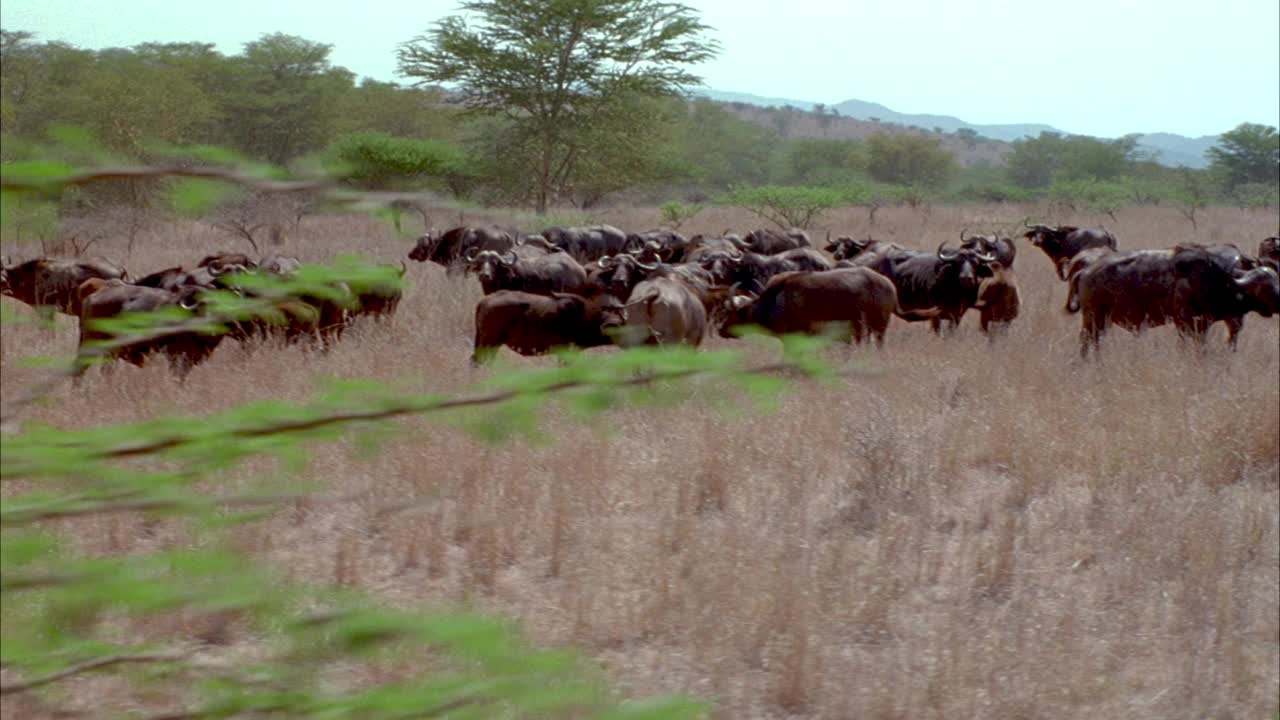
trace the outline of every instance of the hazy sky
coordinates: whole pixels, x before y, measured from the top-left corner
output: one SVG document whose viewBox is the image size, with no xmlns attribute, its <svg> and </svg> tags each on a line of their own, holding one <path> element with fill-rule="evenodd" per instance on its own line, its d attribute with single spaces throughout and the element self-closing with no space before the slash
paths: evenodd
<svg viewBox="0 0 1280 720">
<path fill-rule="evenodd" d="M 1220 133 L 1244 121 L 1280 124 L 1280 3 L 1275 0 L 1069 0 L 1050 3 L 1003 0 L 898 0 L 891 2 L 796 0 L 693 0 L 723 48 L 719 58 L 698 68 L 710 88 L 832 104 L 852 98 L 881 103 L 899 112 L 953 115 L 972 123 L 1042 122 L 1075 133 L 1114 137 L 1130 132 L 1170 131 L 1190 136 Z M 454 0 L 371 0 L 337 3 L 289 0 L 222 0 L 189 4 L 178 0 L 2 0 L 0 23 L 6 30 L 29 30 L 45 40 L 61 40 L 86 48 L 128 46 L 147 41 L 206 41 L 231 54 L 261 34 L 279 31 L 333 44 L 333 63 L 381 80 L 396 80 L 394 48 L 457 9 Z"/>
</svg>

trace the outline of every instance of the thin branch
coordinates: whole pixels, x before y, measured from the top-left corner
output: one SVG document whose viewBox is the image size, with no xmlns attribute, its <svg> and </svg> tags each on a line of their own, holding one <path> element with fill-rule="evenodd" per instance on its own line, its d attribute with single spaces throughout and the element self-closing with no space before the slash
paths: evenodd
<svg viewBox="0 0 1280 720">
<path fill-rule="evenodd" d="M 119 654 L 88 660 L 75 664 L 56 672 L 29 680 L 0 685 L 0 695 L 19 693 L 66 679 L 66 678 L 120 664 L 127 664 L 169 662 L 182 659 L 191 654 L 194 650 L 187 650 L 179 652 L 126 654 Z"/>
<path fill-rule="evenodd" d="M 302 493 L 262 496 L 234 496 L 208 499 L 199 501 L 189 499 L 179 500 L 147 500 L 106 503 L 66 509 L 38 510 L 30 512 L 10 512 L 5 519 L 7 523 L 26 522 L 128 512 L 141 512 L 180 509 L 197 505 L 220 506 L 246 508 L 263 507 L 301 501 L 323 504 L 347 502 L 362 497 L 364 493 L 353 493 L 336 496 L 318 496 Z M 5 591 L 36 587 L 41 578 L 23 578 L 4 582 L 3 587 Z M 69 582 L 77 579 L 70 576 L 59 578 L 50 575 L 43 584 L 56 584 L 55 580 Z"/>
<path fill-rule="evenodd" d="M 384 420 L 406 415 L 431 413 L 498 404 L 532 392 L 543 394 L 555 394 L 584 387 L 601 386 L 620 388 L 647 386 L 657 382 L 681 379 L 710 372 L 702 369 L 687 369 L 630 378 L 615 382 L 601 384 L 579 380 L 568 380 L 533 390 L 506 390 L 473 397 L 447 400 L 431 399 L 415 399 L 376 409 L 340 411 L 299 420 L 274 422 L 259 426 L 234 429 L 227 434 L 232 438 L 249 439 L 312 430 L 343 424 Z M 117 459 L 152 455 L 186 445 L 202 437 L 204 433 L 186 433 L 162 439 L 95 449 L 86 448 L 82 443 L 55 444 L 49 447 L 63 449 L 91 449 L 85 460 Z M 800 369 L 794 363 L 781 362 L 744 369 L 739 374 L 750 375 L 772 374 Z M 12 480 L 27 476 L 23 468 L 15 467 L 5 474 Z M 203 427 L 203 423 L 185 423 L 195 427 Z"/>
</svg>

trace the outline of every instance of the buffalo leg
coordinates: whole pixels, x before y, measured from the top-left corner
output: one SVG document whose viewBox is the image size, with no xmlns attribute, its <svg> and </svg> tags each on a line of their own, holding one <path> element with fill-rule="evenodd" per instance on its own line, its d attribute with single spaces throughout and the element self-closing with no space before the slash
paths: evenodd
<svg viewBox="0 0 1280 720">
<path fill-rule="evenodd" d="M 1232 351 L 1237 351 L 1238 338 L 1243 326 L 1243 317 L 1231 318 L 1225 321 L 1228 332 L 1228 345 Z"/>
</svg>

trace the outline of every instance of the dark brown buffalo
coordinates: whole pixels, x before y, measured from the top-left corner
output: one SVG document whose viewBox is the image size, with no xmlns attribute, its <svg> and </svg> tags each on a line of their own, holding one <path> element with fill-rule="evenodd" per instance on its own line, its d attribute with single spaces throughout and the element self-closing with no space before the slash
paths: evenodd
<svg viewBox="0 0 1280 720">
<path fill-rule="evenodd" d="M 832 262 L 816 250 L 809 248 L 800 248 L 772 255 L 764 255 L 751 252 L 715 252 L 702 255 L 698 263 L 709 272 L 714 282 L 721 285 L 739 284 L 746 292 L 757 293 L 762 291 L 771 277 L 785 272 L 806 271 L 822 271 L 834 269 Z"/>
<path fill-rule="evenodd" d="M 182 309 L 189 320 L 200 314 L 203 306 L 199 298 L 200 288 L 191 286 L 175 291 L 129 284 L 116 279 L 105 280 L 94 278 L 83 283 L 78 292 L 83 298 L 80 316 L 80 333 L 76 367 L 81 374 L 94 360 L 101 358 L 117 358 L 142 367 L 149 356 L 159 352 L 166 355 L 174 372 L 183 377 L 197 364 L 211 355 L 223 338 L 222 332 L 201 332 L 193 330 L 148 337 L 139 337 L 135 342 L 102 327 L 102 321 L 117 318 L 127 313 L 148 313 L 163 310 Z M 112 343 L 114 347 L 104 348 L 99 343 Z"/>
<path fill-rule="evenodd" d="M 587 348 L 609 345 L 612 341 L 608 333 L 624 324 L 625 318 L 622 302 L 613 296 L 588 288 L 586 295 L 563 293 L 541 295 L 509 290 L 500 290 L 481 299 L 476 308 L 475 319 L 476 331 L 472 364 L 487 363 L 501 346 L 505 345 L 521 355 L 540 355 L 561 347 Z"/>
<path fill-rule="evenodd" d="M 732 295 L 715 315 L 722 336 L 733 337 L 737 326 L 754 324 L 776 334 L 796 333 L 821 334 L 836 328 L 845 340 L 861 342 L 864 337 L 873 337 L 878 345 L 883 345 L 884 335 L 898 302 L 893 284 L 882 275 L 866 268 L 853 268 L 827 271 L 786 273 L 775 277 L 758 297 Z"/>
<path fill-rule="evenodd" d="M 783 233 L 772 229 L 759 229 L 750 232 L 738 242 L 740 249 L 764 255 L 773 255 L 791 250 L 803 248 L 811 248 L 812 244 L 808 235 L 803 229 L 792 228 Z"/>
<path fill-rule="evenodd" d="M 583 265 L 593 262 L 606 255 L 617 255 L 623 252 L 627 237 L 623 231 L 610 225 L 595 225 L 580 227 L 550 227 L 538 233 L 553 245 L 560 248 Z"/>
<path fill-rule="evenodd" d="M 721 252 L 734 253 L 741 252 L 741 237 L 736 234 L 726 231 L 723 235 L 716 237 L 708 237 L 701 234 L 696 234 L 690 238 L 689 246 L 685 254 L 685 262 L 699 262 L 704 255 L 715 252 Z"/>
<path fill-rule="evenodd" d="M 197 268 L 212 267 L 224 272 L 229 271 L 240 271 L 257 268 L 257 263 L 242 253 L 228 253 L 224 252 L 206 256 L 198 263 Z"/>
<path fill-rule="evenodd" d="M 1257 257 L 1260 262 L 1268 265 L 1280 273 L 1280 236 L 1271 236 L 1261 241 L 1257 251 Z"/>
<path fill-rule="evenodd" d="M 856 240 L 848 236 L 842 236 L 827 244 L 824 249 L 831 254 L 835 261 L 852 260 L 865 253 L 888 254 L 900 254 L 904 256 L 912 252 L 897 244 L 874 240 L 869 238 L 864 240 Z"/>
<path fill-rule="evenodd" d="M 644 262 L 634 255 L 627 252 L 616 256 L 607 255 L 599 259 L 588 273 L 588 282 L 622 300 L 628 298 L 635 286 L 645 280 L 662 265 L 661 261 Z"/>
<path fill-rule="evenodd" d="M 1077 253 L 1090 248 L 1109 248 L 1113 250 L 1117 248 L 1116 237 L 1103 227 L 1081 228 L 1074 226 L 1052 226 L 1037 224 L 1026 226 L 1029 230 L 1023 235 L 1035 246 L 1040 248 L 1051 260 L 1060 279 L 1067 280 L 1066 265 Z"/>
<path fill-rule="evenodd" d="M 421 262 L 431 261 L 453 271 L 462 267 L 468 253 L 484 251 L 504 252 L 510 250 L 516 243 L 517 233 L 498 227 L 482 227 L 460 226 L 441 233 L 432 230 L 419 237 L 415 246 L 408 255 L 410 259 Z"/>
<path fill-rule="evenodd" d="M 48 258 L 39 258 L 10 266 L 0 265 L 0 294 L 12 297 L 33 307 L 44 306 L 52 307 L 63 313 L 78 316 L 80 312 L 80 301 L 77 290 L 82 283 L 92 278 L 125 280 L 128 276 L 124 269 L 106 260 L 92 259 L 79 261 Z"/>
<path fill-rule="evenodd" d="M 890 279 L 898 292 L 899 316 L 908 321 L 929 320 L 934 331 L 940 333 L 942 321 L 947 321 L 952 328 L 958 325 L 966 311 L 976 305 L 981 279 L 992 276 L 991 263 L 995 262 L 994 256 L 975 250 L 964 248 L 948 252 L 945 242 L 940 245 L 935 253 L 898 252 L 864 253 L 854 260 L 857 265 L 870 268 Z"/>
<path fill-rule="evenodd" d="M 536 247 L 522 246 L 522 252 L 510 251 L 501 253 L 485 250 L 469 256 L 469 269 L 477 274 L 486 296 L 501 290 L 510 290 L 532 293 L 575 292 L 580 290 L 587 284 L 587 273 L 581 265 L 565 252 L 543 253 Z"/>
<path fill-rule="evenodd" d="M 1069 260 L 1064 262 L 1059 266 L 1061 273 L 1068 281 L 1085 268 L 1102 258 L 1118 252 L 1108 247 L 1096 247 L 1083 250 Z"/>
<path fill-rule="evenodd" d="M 665 229 L 659 229 L 627 235 L 623 248 L 624 252 L 635 254 L 641 253 L 647 248 L 651 248 L 653 253 L 665 263 L 680 263 L 685 261 L 686 254 L 690 246 L 690 240 L 683 235 L 673 230 Z"/>
<path fill-rule="evenodd" d="M 991 255 L 1006 269 L 1012 269 L 1016 254 L 1016 248 L 1011 238 L 1001 238 L 998 232 L 991 235 L 974 235 L 966 238 L 963 229 L 961 235 L 961 247 L 974 250 Z"/>
<path fill-rule="evenodd" d="M 1268 317 L 1280 310 L 1280 280 L 1268 266 L 1245 270 L 1233 259 L 1231 249 L 1179 246 L 1169 250 L 1146 250 L 1114 253 L 1101 258 L 1071 277 L 1066 311 L 1082 313 L 1081 355 L 1086 358 L 1091 348 L 1096 351 L 1105 332 L 1113 324 L 1135 332 L 1170 323 L 1174 324 L 1182 335 L 1202 343 L 1209 326 L 1218 321 L 1227 322 L 1230 346 L 1235 348 L 1245 313 L 1253 311 Z"/>
<path fill-rule="evenodd" d="M 992 275 L 983 279 L 979 287 L 975 307 L 979 310 L 981 330 L 991 336 L 1005 332 L 1020 312 L 1020 293 L 1014 272 L 998 262 L 990 263 Z"/>
<path fill-rule="evenodd" d="M 674 277 L 656 277 L 642 282 L 635 286 L 625 305 L 625 326 L 617 330 L 617 343 L 622 346 L 684 344 L 697 347 L 702 342 L 706 329 L 707 315 L 703 300 L 684 282 Z"/>
<path fill-rule="evenodd" d="M 407 269 L 402 261 L 393 282 L 389 277 L 386 282 L 372 281 L 351 288 L 356 300 L 349 311 L 349 319 L 353 320 L 363 316 L 379 320 L 384 320 L 393 317 L 403 297 L 403 279 Z"/>
</svg>

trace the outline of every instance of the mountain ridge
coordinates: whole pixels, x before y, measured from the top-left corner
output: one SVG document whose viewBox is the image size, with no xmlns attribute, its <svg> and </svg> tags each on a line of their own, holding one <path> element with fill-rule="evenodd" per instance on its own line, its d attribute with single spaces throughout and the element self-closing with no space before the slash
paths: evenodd
<svg viewBox="0 0 1280 720">
<path fill-rule="evenodd" d="M 841 116 L 857 120 L 893 123 L 929 130 L 937 128 L 946 133 L 953 133 L 960 129 L 967 129 L 987 138 L 1008 143 L 1026 137 L 1036 137 L 1042 132 L 1055 132 L 1067 135 L 1075 135 L 1045 123 L 1008 123 L 988 124 L 970 123 L 954 116 L 926 113 L 900 113 L 881 104 L 857 99 L 851 99 L 833 104 L 823 104 L 828 108 L 836 110 Z M 1209 163 L 1206 151 L 1218 141 L 1219 135 L 1192 137 L 1160 131 L 1149 133 L 1137 133 L 1139 149 L 1155 154 L 1156 161 L 1167 166 L 1207 167 Z M 760 96 L 749 93 L 699 88 L 692 92 L 718 102 L 739 103 L 764 107 L 780 107 L 788 105 L 807 111 L 813 110 L 818 104 L 810 101 Z"/>
</svg>

